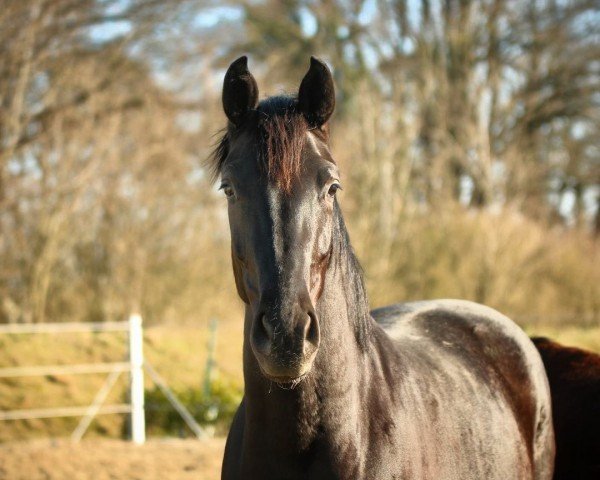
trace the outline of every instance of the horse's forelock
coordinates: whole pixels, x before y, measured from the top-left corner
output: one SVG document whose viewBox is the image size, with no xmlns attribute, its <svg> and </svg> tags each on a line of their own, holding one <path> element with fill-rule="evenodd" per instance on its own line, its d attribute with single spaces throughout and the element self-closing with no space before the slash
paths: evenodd
<svg viewBox="0 0 600 480">
<path fill-rule="evenodd" d="M 308 125 L 303 115 L 297 112 L 295 97 L 280 96 L 263 100 L 259 106 L 241 127 L 239 131 L 229 128 L 222 134 L 209 158 L 209 167 L 214 181 L 220 173 L 229 153 L 232 138 L 241 131 L 247 131 L 255 136 L 259 155 L 259 165 L 272 181 L 284 192 L 289 193 L 294 179 L 298 177 L 300 172 L 302 151 L 308 129 Z"/>
<path fill-rule="evenodd" d="M 259 130 L 260 134 L 259 145 L 261 157 L 261 164 L 266 171 L 270 180 L 276 184 L 283 191 L 289 193 L 294 179 L 298 177 L 300 172 L 302 151 L 308 126 L 303 116 L 293 111 L 287 111 L 280 115 L 266 116 L 260 119 Z"/>
</svg>

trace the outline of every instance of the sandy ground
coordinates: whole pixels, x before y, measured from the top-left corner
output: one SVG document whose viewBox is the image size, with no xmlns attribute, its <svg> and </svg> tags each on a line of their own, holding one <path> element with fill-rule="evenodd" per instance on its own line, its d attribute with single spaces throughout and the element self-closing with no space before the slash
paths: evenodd
<svg viewBox="0 0 600 480">
<path fill-rule="evenodd" d="M 0 444 L 0 480 L 7 480 L 148 480 L 157 479 L 164 480 L 208 480 L 220 478 L 220 469 L 225 439 L 195 440 L 152 440 L 143 446 L 137 446 L 128 442 L 116 440 L 90 439 L 74 445 L 67 440 L 20 442 Z"/>
</svg>

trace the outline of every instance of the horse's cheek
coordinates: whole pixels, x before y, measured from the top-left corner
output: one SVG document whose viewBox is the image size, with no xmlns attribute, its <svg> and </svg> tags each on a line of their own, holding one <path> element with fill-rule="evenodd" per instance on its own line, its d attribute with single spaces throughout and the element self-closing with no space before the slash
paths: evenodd
<svg viewBox="0 0 600 480">
<path fill-rule="evenodd" d="M 232 264 L 235 282 L 237 291 L 239 296 L 245 304 L 249 304 L 250 300 L 247 292 L 245 286 L 243 269 L 239 261 L 232 255 Z"/>
</svg>

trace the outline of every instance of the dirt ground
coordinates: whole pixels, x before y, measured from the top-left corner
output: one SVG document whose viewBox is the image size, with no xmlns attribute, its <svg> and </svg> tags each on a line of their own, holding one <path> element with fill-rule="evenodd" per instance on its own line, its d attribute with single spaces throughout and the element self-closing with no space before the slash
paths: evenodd
<svg viewBox="0 0 600 480">
<path fill-rule="evenodd" d="M 225 439 L 195 440 L 152 440 L 141 446 L 118 440 L 90 439 L 75 445 L 67 440 L 19 442 L 0 444 L 0 480 L 154 480 L 208 480 L 220 478 L 220 469 Z"/>
</svg>

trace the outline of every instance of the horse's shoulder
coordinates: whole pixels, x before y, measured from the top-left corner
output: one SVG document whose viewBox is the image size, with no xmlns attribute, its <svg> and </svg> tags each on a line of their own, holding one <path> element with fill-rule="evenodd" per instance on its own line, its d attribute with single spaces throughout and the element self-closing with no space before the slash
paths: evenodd
<svg viewBox="0 0 600 480">
<path fill-rule="evenodd" d="M 427 357 L 436 361 L 470 366 L 486 370 L 493 365 L 493 369 L 506 377 L 517 379 L 512 383 L 522 385 L 526 381 L 542 397 L 548 388 L 545 371 L 539 353 L 525 332 L 507 317 L 492 308 L 469 301 L 444 299 L 392 305 L 373 311 L 372 315 L 396 345 L 399 351 L 411 351 L 418 357 Z"/>
<path fill-rule="evenodd" d="M 408 384 L 416 393 L 414 398 L 427 398 L 428 392 L 434 391 L 445 400 L 443 404 L 463 414 L 469 414 L 462 407 L 468 404 L 472 412 L 490 412 L 490 406 L 495 405 L 507 415 L 512 412 L 525 441 L 533 445 L 538 464 L 543 464 L 545 458 L 553 455 L 553 440 L 550 399 L 546 374 L 539 353 L 529 338 L 512 320 L 493 309 L 473 302 L 454 300 L 434 300 L 393 305 L 372 311 L 372 315 L 382 328 L 379 338 L 388 338 L 393 341 L 380 340 L 382 345 L 391 345 L 390 350 L 395 352 L 400 362 L 404 389 Z M 492 422 L 490 429 L 499 424 Z"/>
</svg>

